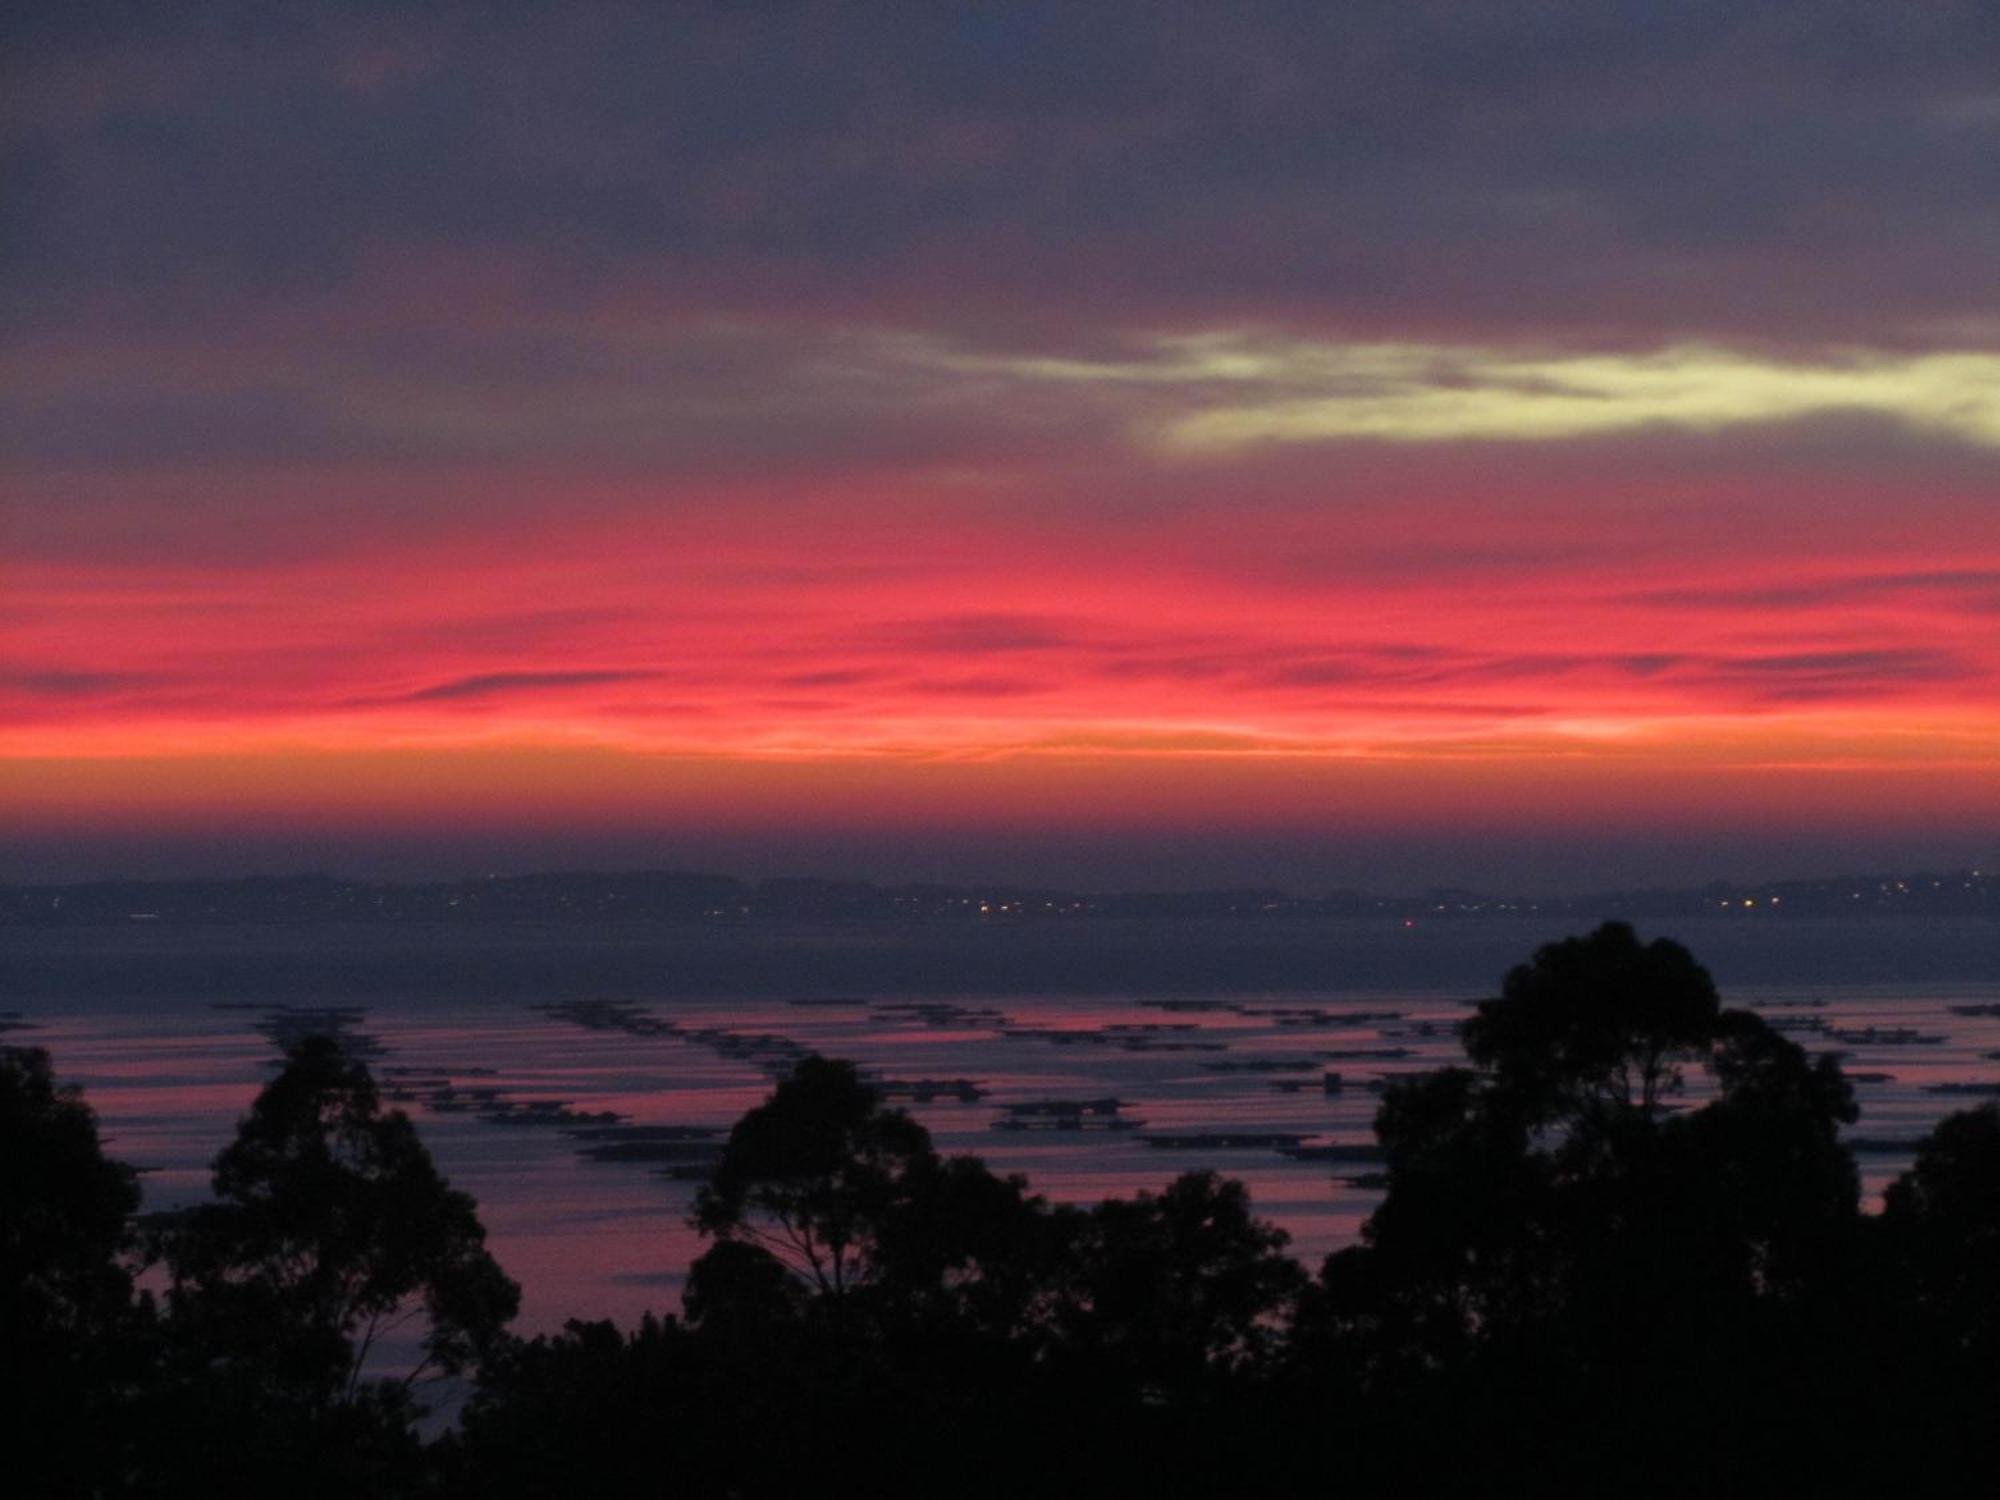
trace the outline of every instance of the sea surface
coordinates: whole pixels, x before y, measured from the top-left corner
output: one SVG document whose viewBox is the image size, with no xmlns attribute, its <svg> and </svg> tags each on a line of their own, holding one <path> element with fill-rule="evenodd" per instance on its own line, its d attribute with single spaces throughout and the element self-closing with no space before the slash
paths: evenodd
<svg viewBox="0 0 2000 1500">
<path fill-rule="evenodd" d="M 83 1086 L 113 1154 L 142 1168 L 147 1209 L 175 1209 L 205 1196 L 208 1168 L 291 1036 L 333 1026 L 362 1052 L 455 1186 L 475 1196 L 494 1254 L 525 1289 L 521 1331 L 677 1309 L 682 1276 L 702 1244 L 686 1222 L 701 1171 L 731 1123 L 808 1051 L 854 1060 L 928 1127 L 945 1153 L 974 1153 L 1054 1200 L 1083 1203 L 1160 1188 L 1179 1172 L 1207 1167 L 1242 1181 L 1308 1265 L 1355 1238 L 1381 1195 L 1371 1178 L 1372 1118 L 1385 1080 L 1459 1059 L 1455 1028 L 1516 961 L 1578 925 L 1501 919 L 1457 922 L 1279 921 L 576 927 L 65 928 L 0 931 L 0 1008 L 8 1042 L 46 1047 L 62 1080 Z M 1812 1050 L 1841 1052 L 1865 1112 L 1855 1129 L 1866 1190 L 1876 1198 L 1932 1122 L 2000 1090 L 2000 928 L 1989 922 L 1891 919 L 1852 923 L 1696 921 L 1671 932 L 1712 968 L 1728 1003 L 1756 1008 Z"/>
</svg>

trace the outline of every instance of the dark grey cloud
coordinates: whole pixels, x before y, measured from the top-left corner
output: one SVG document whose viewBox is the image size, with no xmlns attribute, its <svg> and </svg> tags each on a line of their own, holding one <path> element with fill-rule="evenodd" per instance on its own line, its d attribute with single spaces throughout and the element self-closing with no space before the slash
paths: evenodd
<svg viewBox="0 0 2000 1500">
<path fill-rule="evenodd" d="M 478 674 L 435 684 L 403 695 L 394 701 L 410 703 L 429 703 L 517 695 L 523 693 L 657 680 L 663 674 L 652 671 L 604 670 L 575 671 L 509 672 Z"/>
<path fill-rule="evenodd" d="M 987 674 L 968 674 L 944 678 L 913 678 L 900 685 L 903 691 L 927 697 L 985 700 L 1019 698 L 1046 691 L 1055 685 L 1043 680 Z"/>
<path fill-rule="evenodd" d="M 883 680 L 888 674 L 878 669 L 829 669 L 783 674 L 776 679 L 781 686 L 796 688 L 829 687 L 850 687 Z"/>
<path fill-rule="evenodd" d="M 902 652 L 968 655 L 1051 651 L 1072 648 L 1090 638 L 1077 624 L 1057 618 L 1008 614 L 971 614 L 887 623 L 862 637 L 863 642 Z"/>
<path fill-rule="evenodd" d="M 531 657 L 555 655 L 579 636 L 608 627 L 621 627 L 645 617 L 630 607 L 575 607 L 567 608 L 486 611 L 386 624 L 368 633 L 370 644 L 397 649 L 455 650 L 520 653 Z"/>
<path fill-rule="evenodd" d="M 1679 691 L 1704 699 L 1753 704 L 1891 696 L 1914 684 L 1971 684 L 1985 680 L 1985 668 L 1953 651 L 1925 647 L 1808 651 L 1734 655 L 1712 651 L 1610 652 L 1486 652 L 1471 648 L 1394 644 L 1329 651 L 1300 642 L 1259 642 L 1231 650 L 1184 654 L 1106 650 L 1087 669 L 1108 680 L 1202 681 L 1312 696 L 1330 688 L 1341 707 L 1352 710 L 1367 692 L 1422 694 L 1410 704 L 1385 697 L 1395 708 L 1425 710 L 1454 689 L 1543 684 L 1553 680 L 1587 678 L 1615 688 L 1620 684 L 1664 701 Z M 1473 704 L 1436 710 L 1479 717 L 1506 711 Z"/>
<path fill-rule="evenodd" d="M 520 295 L 543 305 L 569 305 L 638 279 L 668 299 L 785 312 L 902 304 L 971 323 L 1005 324 L 1032 306 L 1050 318 L 1268 312 L 1345 321 L 1826 334 L 1985 314 L 1981 273 L 2000 257 L 2000 161 L 1993 110 L 2000 20 L 1976 0 L 1909 6 L 1869 0 L 1775 0 L 1768 4 L 1273 3 L 1220 7 L 1025 2 L 999 6 L 313 7 L 310 20 L 267 7 L 78 7 L 16 6 L 9 50 L 4 233 L 12 320 L 34 325 L 107 299 L 154 322 L 347 284 L 384 260 L 449 252 L 520 255 L 533 270 Z"/>
<path fill-rule="evenodd" d="M 165 679 L 150 674 L 44 669 L 0 671 L 0 692 L 14 692 L 33 699 L 68 700 L 93 698 L 156 686 Z"/>
<path fill-rule="evenodd" d="M 1834 606 L 1916 600 L 1937 607 L 1983 613 L 2000 612 L 2000 570 L 1973 568 L 1885 572 L 1751 588 L 1677 589 L 1643 591 L 1629 596 L 1629 601 L 1651 606 L 1707 611 L 1720 607 L 1789 611 L 1815 611 Z"/>
<path fill-rule="evenodd" d="M 1828 685 L 1909 682 L 1943 682 L 1972 680 L 1985 675 L 1951 652 L 1925 648 L 1796 652 L 1726 659 L 1714 662 L 1708 670 L 1711 677 L 1792 682 L 1804 679 Z"/>
</svg>

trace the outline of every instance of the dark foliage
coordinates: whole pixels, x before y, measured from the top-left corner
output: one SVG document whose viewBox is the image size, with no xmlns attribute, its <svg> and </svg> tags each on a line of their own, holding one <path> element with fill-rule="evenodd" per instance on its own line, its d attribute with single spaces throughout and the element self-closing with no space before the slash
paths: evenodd
<svg viewBox="0 0 2000 1500">
<path fill-rule="evenodd" d="M 1063 1274 L 1056 1309 L 1057 1344 L 1067 1357 L 1092 1368 L 1094 1378 L 1114 1380 L 1149 1402 L 1185 1401 L 1215 1394 L 1235 1382 L 1252 1380 L 1269 1369 L 1305 1277 L 1297 1264 L 1281 1254 L 1288 1236 L 1251 1216 L 1249 1195 L 1242 1185 L 1207 1172 L 1182 1175 L 1161 1194 L 1140 1193 L 1133 1201 L 1106 1201 L 1083 1222 Z"/>
<path fill-rule="evenodd" d="M 1722 1009 L 1707 974 L 1675 943 L 1642 944 L 1620 923 L 1542 949 L 1465 1028 L 1471 1066 L 1407 1081 L 1388 1091 L 1376 1124 L 1388 1165 L 1388 1193 L 1357 1247 L 1330 1257 L 1296 1324 L 1296 1400 L 1309 1405 L 1334 1388 L 1412 1446 L 1370 1442 L 1384 1473 L 1402 1482 L 1464 1482 L 1476 1469 L 1485 1479 L 1587 1486 L 1613 1470 L 1640 1492 L 1784 1477 L 1848 1493 L 1861 1476 L 1906 1484 L 1950 1471 L 1923 1450 L 1853 1454 L 1845 1441 L 1856 1425 L 1914 1413 L 1908 1390 L 1884 1378 L 1912 1281 L 1872 1266 L 1855 1165 L 1837 1132 L 1858 1113 L 1834 1058 L 1813 1059 L 1750 1013 Z M 1447 1414 L 1464 1447 L 1418 1449 L 1414 1430 Z M 1682 1104 L 1700 1074 L 1704 1100 Z"/>
<path fill-rule="evenodd" d="M 258 1375 L 302 1404 L 324 1407 L 353 1398 L 362 1390 L 377 1341 L 421 1316 L 423 1358 L 396 1381 L 406 1391 L 429 1371 L 456 1374 L 490 1348 L 518 1305 L 518 1290 L 487 1253 L 472 1199 L 448 1188 L 402 1112 L 383 1112 L 368 1070 L 329 1038 L 314 1037 L 292 1050 L 282 1072 L 259 1094 L 234 1141 L 215 1161 L 213 1202 L 189 1212 L 158 1239 L 171 1278 L 170 1303 L 177 1319 L 202 1322 L 204 1345 L 256 1365 Z"/>
<path fill-rule="evenodd" d="M 94 1115 L 74 1090 L 55 1086 L 47 1054 L 39 1049 L 0 1048 L 0 1425 L 15 1484 L 45 1495 L 87 1494 L 113 1485 L 129 1460 L 122 1440 L 131 1428 L 129 1401 L 144 1372 L 145 1310 L 133 1302 L 129 1220 L 140 1200 L 134 1172 L 103 1156 Z"/>
<path fill-rule="evenodd" d="M 712 1178 L 698 1196 L 694 1220 L 703 1231 L 725 1241 L 760 1244 L 814 1293 L 837 1298 L 873 1285 L 890 1272 L 881 1240 L 898 1237 L 897 1221 L 913 1213 L 919 1180 L 936 1169 L 928 1132 L 900 1111 L 885 1110 L 851 1064 L 812 1057 L 801 1062 L 782 1088 L 736 1122 Z"/>
<path fill-rule="evenodd" d="M 1946 1118 L 1923 1143 L 1912 1167 L 1885 1195 L 1884 1226 L 1903 1260 L 1915 1304 L 1936 1324 L 1940 1337 L 1969 1360 L 1992 1371 L 2000 1365 L 2000 1105 L 1990 1104 Z"/>
<path fill-rule="evenodd" d="M 631 1332 L 594 1322 L 523 1342 L 502 1333 L 516 1293 L 486 1253 L 471 1202 L 443 1185 L 403 1116 L 382 1113 L 365 1069 L 323 1041 L 295 1051 L 216 1164 L 216 1203 L 172 1225 L 157 1242 L 171 1285 L 160 1317 L 132 1290 L 131 1173 L 103 1159 L 87 1109 L 50 1083 L 46 1058 L 15 1052 L 0 1065 L 0 1268 L 15 1402 L 76 1454 L 37 1494 L 778 1496 L 834 1486 L 880 1495 L 1193 1495 L 1343 1486 L 1359 1493 L 1548 1490 L 1982 1494 L 2000 1443 L 2000 1107 L 1945 1119 L 1870 1217 L 1839 1130 L 1857 1111 L 1835 1060 L 1811 1057 L 1750 1013 L 1728 1010 L 1686 951 L 1615 925 L 1540 950 L 1467 1025 L 1467 1065 L 1407 1079 L 1386 1092 L 1377 1119 L 1388 1188 L 1362 1239 L 1308 1278 L 1238 1184 L 1205 1172 L 1089 1209 L 1050 1205 L 971 1157 L 946 1157 L 847 1064 L 811 1057 L 735 1127 L 694 1216 L 713 1242 L 691 1269 L 681 1317 L 650 1317 Z M 477 1372 L 460 1426 L 425 1446 L 414 1434 L 416 1381 L 429 1370 Z M 415 1370 L 374 1371 L 370 1346 L 404 1316 L 425 1330 Z M 30 1356 L 49 1389 L 26 1389 Z"/>
<path fill-rule="evenodd" d="M 425 1464 L 412 1430 L 421 1382 L 431 1374 L 458 1374 L 494 1352 L 518 1304 L 518 1290 L 487 1253 L 473 1201 L 445 1185 L 403 1113 L 383 1111 L 369 1072 L 330 1039 L 316 1036 L 298 1044 L 214 1163 L 214 1200 L 156 1229 L 151 1248 L 169 1274 L 162 1373 L 151 1412 L 154 1459 L 176 1483 L 227 1493 L 255 1493 L 280 1479 L 289 1494 L 389 1494 L 418 1487 Z M 421 1335 L 401 1368 L 378 1369 L 381 1343 L 407 1328 Z"/>
</svg>

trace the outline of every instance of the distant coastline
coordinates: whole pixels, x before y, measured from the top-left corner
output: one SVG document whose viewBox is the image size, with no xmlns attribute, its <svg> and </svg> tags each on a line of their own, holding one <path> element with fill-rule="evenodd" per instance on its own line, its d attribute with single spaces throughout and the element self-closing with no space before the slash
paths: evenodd
<svg viewBox="0 0 2000 1500">
<path fill-rule="evenodd" d="M 2000 871 L 1961 870 L 1891 875 L 1853 875 L 1670 889 L 1619 890 L 1569 897 L 1496 896 L 1453 887 L 1400 896 L 1345 890 L 1309 897 L 1266 888 L 1094 893 L 993 884 L 883 884 L 797 877 L 757 879 L 678 871 L 555 872 L 418 883 L 359 881 L 324 875 L 0 885 L 0 926 L 403 924 L 644 922 L 729 924 L 813 921 L 1003 923 L 1230 919 L 1279 921 L 1336 917 L 1405 921 L 1600 918 L 1785 920 L 1901 916 L 2000 919 Z"/>
</svg>

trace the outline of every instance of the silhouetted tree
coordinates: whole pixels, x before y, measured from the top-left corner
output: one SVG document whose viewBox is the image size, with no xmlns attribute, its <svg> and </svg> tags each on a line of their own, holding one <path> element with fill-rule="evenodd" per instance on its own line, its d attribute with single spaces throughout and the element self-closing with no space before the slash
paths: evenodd
<svg viewBox="0 0 2000 1500">
<path fill-rule="evenodd" d="M 405 1114 L 383 1111 L 367 1069 L 328 1038 L 309 1038 L 294 1048 L 214 1164 L 214 1201 L 183 1214 L 161 1233 L 156 1247 L 169 1272 L 168 1304 L 181 1364 L 166 1423 L 192 1429 L 178 1459 L 215 1483 L 352 1491 L 390 1489 L 413 1464 L 412 1390 L 426 1375 L 459 1373 L 494 1350 L 518 1304 L 518 1289 L 491 1258 L 471 1198 L 446 1186 Z M 402 1370 L 377 1375 L 370 1362 L 382 1341 L 406 1327 L 421 1327 L 417 1356 Z"/>
<path fill-rule="evenodd" d="M 463 1411 L 460 1432 L 446 1435 L 436 1454 L 446 1493 L 486 1500 L 542 1500 L 551 1496 L 699 1496 L 744 1493 L 743 1478 L 757 1468 L 756 1445 L 784 1439 L 782 1430 L 761 1435 L 743 1420 L 757 1409 L 758 1393 L 727 1378 L 687 1329 L 675 1321 L 648 1316 L 630 1333 L 605 1322 L 570 1321 L 561 1335 L 511 1341 L 480 1367 L 477 1389 Z M 775 1367 L 774 1383 L 787 1385 L 783 1367 Z M 782 1345 L 772 1344 L 773 1359 L 782 1359 Z"/>
<path fill-rule="evenodd" d="M 1376 1120 L 1388 1187 L 1362 1238 L 1309 1282 L 1238 1182 L 1188 1173 L 1161 1192 L 1084 1209 L 1052 1207 L 970 1157 L 940 1158 L 920 1125 L 885 1105 L 848 1064 L 810 1058 L 735 1127 L 695 1221 L 717 1239 L 690 1271 L 685 1322 L 650 1320 L 631 1336 L 594 1324 L 518 1347 L 489 1367 L 453 1459 L 463 1494 L 535 1494 L 560 1486 L 639 1496 L 657 1487 L 655 1428 L 666 1427 L 679 1481 L 692 1494 L 787 1495 L 830 1474 L 863 1475 L 872 1494 L 1015 1495 L 1038 1486 L 1103 1495 L 1274 1491 L 1337 1468 L 1360 1491 L 1498 1488 L 1512 1481 L 1643 1494 L 1705 1487 L 1884 1491 L 1967 1470 L 1990 1474 L 1994 1443 L 2000 1109 L 1953 1117 L 1923 1148 L 1879 1222 L 1860 1215 L 1858 1174 L 1839 1132 L 1858 1112 L 1835 1059 L 1812 1057 L 1750 1012 L 1727 1009 L 1686 949 L 1611 925 L 1538 951 L 1466 1027 L 1467 1064 L 1408 1077 L 1387 1088 Z M 1848 1437 L 1873 1420 L 1906 1442 L 1857 1452 Z"/>
<path fill-rule="evenodd" d="M 407 1390 L 428 1372 L 457 1373 L 490 1347 L 518 1306 L 518 1289 L 488 1254 L 473 1200 L 447 1187 L 403 1112 L 384 1112 L 366 1065 L 348 1058 L 331 1038 L 308 1038 L 289 1054 L 283 1071 L 257 1096 L 235 1139 L 215 1160 L 214 1201 L 185 1215 L 163 1241 L 175 1313 L 207 1321 L 223 1347 L 237 1346 L 311 1404 L 349 1400 L 360 1390 L 378 1341 L 421 1317 L 423 1356 L 397 1380 Z"/>
<path fill-rule="evenodd" d="M 833 1302 L 865 1302 L 876 1320 L 967 1316 L 997 1327 L 1018 1324 L 1034 1297 L 1033 1270 L 1051 1254 L 1044 1204 L 1026 1194 L 1022 1180 L 997 1178 L 976 1157 L 941 1158 L 923 1125 L 885 1104 L 849 1063 L 812 1056 L 802 1060 L 766 1101 L 745 1114 L 733 1128 L 710 1181 L 697 1197 L 693 1222 L 719 1242 L 698 1261 L 691 1276 L 689 1314 L 698 1323 L 714 1322 L 726 1301 L 773 1316 L 792 1303 L 780 1291 L 773 1274 L 783 1267 L 807 1293 Z"/>
<path fill-rule="evenodd" d="M 2000 1104 L 1948 1115 L 1921 1143 L 1912 1166 L 1885 1193 L 1884 1225 L 1894 1238 L 1913 1301 L 1933 1323 L 1944 1342 L 1990 1378 L 2000 1377 Z"/>
<path fill-rule="evenodd" d="M 1464 1028 L 1472 1065 L 1401 1081 L 1387 1089 L 1376 1124 L 1387 1162 L 1387 1193 L 1358 1246 L 1329 1258 L 1307 1307 L 1298 1348 L 1323 1373 L 1346 1362 L 1373 1396 L 1407 1413 L 1435 1400 L 1449 1403 L 1500 1447 L 1546 1431 L 1543 1414 L 1563 1409 L 1579 1424 L 1558 1449 L 1585 1469 L 1596 1458 L 1657 1442 L 1675 1421 L 1705 1432 L 1706 1447 L 1681 1456 L 1760 1453 L 1783 1423 L 1759 1422 L 1756 1389 L 1803 1390 L 1798 1367 L 1847 1285 L 1858 1225 L 1858 1175 L 1837 1130 L 1856 1116 L 1851 1090 L 1830 1057 L 1814 1061 L 1752 1013 L 1723 1009 L 1709 976 L 1678 943 L 1641 943 L 1625 924 L 1543 947 Z M 1705 1074 L 1710 1098 L 1695 1109 L 1677 1104 L 1692 1068 Z"/>
<path fill-rule="evenodd" d="M 1872 1373 L 1870 1418 L 1899 1434 L 1896 1462 L 1882 1461 L 1880 1475 L 1910 1493 L 1925 1485 L 1932 1493 L 1965 1492 L 1964 1475 L 1991 1477 L 2000 1458 L 2000 1320 L 2000 1107 L 1992 1104 L 1947 1116 L 1923 1139 L 1911 1167 L 1887 1188 L 1882 1216 L 1873 1226 L 1873 1255 L 1854 1310 L 1868 1320 L 1849 1330 L 1856 1376 Z"/>
<path fill-rule="evenodd" d="M 1011 1494 L 1051 1478 L 1109 1493 L 1188 1482 L 1198 1467 L 1223 1477 L 1229 1435 L 1186 1420 L 1195 1406 L 1212 1418 L 1267 1360 L 1304 1273 L 1282 1254 L 1285 1234 L 1253 1217 L 1242 1185 L 1195 1173 L 1154 1194 L 1091 1209 L 1053 1208 L 969 1157 L 940 1158 L 921 1125 L 881 1101 L 848 1063 L 807 1058 L 732 1130 L 710 1186 L 697 1198 L 696 1223 L 717 1238 L 689 1271 L 685 1323 L 653 1322 L 629 1339 L 583 1325 L 507 1354 L 484 1374 L 455 1458 L 470 1493 L 523 1493 L 520 1475 L 564 1475 L 600 1494 L 651 1493 L 656 1449 L 620 1426 L 591 1420 L 570 1442 L 545 1443 L 539 1413 L 643 1410 L 675 1431 L 676 1476 L 694 1493 L 783 1494 L 824 1473 L 864 1474 L 871 1493 Z"/>
<path fill-rule="evenodd" d="M 774 1254 L 746 1240 L 724 1239 L 711 1246 L 691 1265 L 682 1300 L 687 1321 L 725 1338 L 747 1341 L 775 1337 L 783 1326 L 796 1323 L 805 1315 L 810 1293 Z"/>
<path fill-rule="evenodd" d="M 1252 1215 L 1249 1194 L 1241 1183 L 1200 1171 L 1181 1175 L 1159 1194 L 1141 1192 L 1130 1200 L 1105 1200 L 1088 1215 L 1072 1250 L 1056 1326 L 1069 1353 L 1092 1361 L 1149 1400 L 1183 1398 L 1255 1373 L 1271 1355 L 1306 1277 L 1296 1262 L 1282 1254 L 1289 1235 Z"/>
<path fill-rule="evenodd" d="M 1500 997 L 1482 1003 L 1462 1033 L 1466 1052 L 1510 1103 L 1533 1123 L 1600 1124 L 1613 1112 L 1637 1109 L 1649 1113 L 1681 1089 L 1683 1064 L 1705 1059 L 1716 1043 L 1721 1007 L 1712 979 L 1683 946 L 1665 939 L 1642 945 L 1629 925 L 1612 922 L 1587 935 L 1546 945 L 1506 975 Z"/>
<path fill-rule="evenodd" d="M 1020 1176 L 999 1177 L 974 1156 L 932 1157 L 914 1162 L 905 1178 L 903 1204 L 882 1222 L 878 1236 L 879 1298 L 886 1314 L 936 1330 L 949 1321 L 964 1335 L 991 1341 L 1034 1338 L 1045 1325 L 1058 1272 L 1071 1258 L 1084 1216 L 1072 1209 L 1054 1208 L 1028 1191 Z"/>
<path fill-rule="evenodd" d="M 141 1201 L 134 1171 L 104 1156 L 94 1115 L 75 1088 L 55 1086 L 48 1055 L 40 1049 L 0 1048 L 0 1422 L 9 1479 L 23 1493 L 58 1495 L 102 1493 L 117 1489 L 132 1456 L 126 1449 L 129 1398 L 145 1371 L 144 1314 L 133 1298 L 130 1218 Z"/>
<path fill-rule="evenodd" d="M 1487 1082 L 1469 1069 L 1449 1068 L 1399 1081 L 1386 1090 L 1374 1126 L 1385 1156 L 1390 1191 L 1363 1227 L 1363 1244 L 1335 1253 L 1325 1264 L 1306 1322 L 1331 1321 L 1345 1336 L 1336 1361 L 1363 1360 L 1383 1379 L 1405 1363 L 1422 1372 L 1455 1365 L 1501 1329 L 1534 1324 L 1556 1294 L 1535 1225 L 1549 1217 L 1556 1176 L 1550 1157 L 1531 1148 L 1531 1132 L 1519 1110 L 1492 1107 Z M 1314 1325 L 1301 1332 L 1309 1339 L 1325 1330 Z"/>
<path fill-rule="evenodd" d="M 698 1194 L 693 1220 L 703 1232 L 724 1241 L 747 1241 L 762 1247 L 816 1293 L 837 1298 L 875 1279 L 881 1269 L 874 1252 L 885 1220 L 907 1201 L 907 1175 L 935 1161 L 927 1130 L 901 1111 L 886 1108 L 851 1064 L 811 1056 L 802 1060 L 766 1101 L 741 1117 L 732 1129 L 711 1180 Z"/>
</svg>

